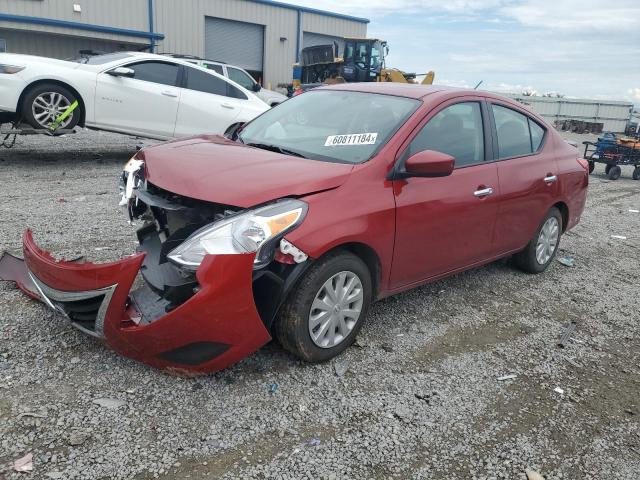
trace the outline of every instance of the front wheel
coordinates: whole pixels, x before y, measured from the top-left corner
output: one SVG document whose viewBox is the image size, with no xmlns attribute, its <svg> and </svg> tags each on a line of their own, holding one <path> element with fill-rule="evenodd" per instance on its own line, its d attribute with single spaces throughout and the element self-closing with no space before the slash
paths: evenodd
<svg viewBox="0 0 640 480">
<path fill-rule="evenodd" d="M 636 166 L 633 171 L 632 176 L 633 180 L 640 180 L 640 166 Z"/>
<path fill-rule="evenodd" d="M 49 128 L 54 121 L 74 102 L 79 99 L 68 89 L 59 85 L 55 84 L 44 83 L 36 86 L 27 92 L 24 98 L 22 106 L 22 113 L 23 117 L 33 128 L 40 129 L 44 129 Z M 63 129 L 72 129 L 79 123 L 82 112 L 79 105 L 68 117 L 61 122 L 58 128 Z"/>
<path fill-rule="evenodd" d="M 595 162 L 591 161 L 588 162 L 589 170 L 589 174 L 593 173 L 593 172 L 595 168 Z"/>
<path fill-rule="evenodd" d="M 552 261 L 556 254 L 562 232 L 563 224 L 562 216 L 559 210 L 553 206 L 549 211 L 525 249 L 514 256 L 515 261 L 518 267 L 527 273 L 536 274 L 541 273 L 546 270 Z"/>
<path fill-rule="evenodd" d="M 340 251 L 319 259 L 304 276 L 285 303 L 275 325 L 275 336 L 285 349 L 305 360 L 314 363 L 328 360 L 338 355 L 353 343 L 367 315 L 372 299 L 372 284 L 371 275 L 367 266 L 360 258 L 346 251 Z"/>
</svg>

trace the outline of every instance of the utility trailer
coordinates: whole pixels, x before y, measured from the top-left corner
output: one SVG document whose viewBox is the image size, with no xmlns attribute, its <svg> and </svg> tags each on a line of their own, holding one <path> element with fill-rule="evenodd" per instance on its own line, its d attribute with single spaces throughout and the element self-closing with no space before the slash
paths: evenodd
<svg viewBox="0 0 640 480">
<path fill-rule="evenodd" d="M 35 128 L 11 125 L 8 127 L 0 126 L 0 148 L 4 147 L 8 149 L 13 147 L 15 144 L 18 136 L 27 135 L 38 135 L 59 136 L 67 134 L 76 133 L 76 126 L 72 129 L 59 129 L 53 130 L 41 128 L 36 130 Z"/>
<path fill-rule="evenodd" d="M 595 167 L 595 163 L 602 163 L 606 165 L 605 172 L 610 180 L 617 180 L 621 174 L 621 166 L 633 166 L 634 168 L 632 175 L 633 180 L 640 180 L 640 138 L 627 137 L 617 138 L 615 134 L 611 133 L 606 133 L 601 137 L 599 137 L 597 143 L 586 141 L 582 143 L 585 145 L 584 157 L 589 163 L 589 172 L 592 173 Z"/>
</svg>

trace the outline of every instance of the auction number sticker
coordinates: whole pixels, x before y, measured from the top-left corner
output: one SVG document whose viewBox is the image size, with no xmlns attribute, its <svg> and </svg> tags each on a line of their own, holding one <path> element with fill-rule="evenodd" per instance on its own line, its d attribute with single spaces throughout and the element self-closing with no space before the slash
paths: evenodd
<svg viewBox="0 0 640 480">
<path fill-rule="evenodd" d="M 378 133 L 361 133 L 357 134 L 353 134 L 337 135 L 328 136 L 324 145 L 325 146 L 334 146 L 357 145 L 370 145 L 375 144 L 377 137 Z"/>
</svg>

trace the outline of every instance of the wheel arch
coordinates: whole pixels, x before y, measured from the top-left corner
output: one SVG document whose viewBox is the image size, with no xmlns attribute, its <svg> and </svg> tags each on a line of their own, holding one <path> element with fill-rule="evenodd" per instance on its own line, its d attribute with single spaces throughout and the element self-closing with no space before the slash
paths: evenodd
<svg viewBox="0 0 640 480">
<path fill-rule="evenodd" d="M 562 230 L 563 234 L 566 231 L 569 220 L 569 210 L 568 206 L 565 202 L 561 201 L 555 203 L 552 207 L 552 208 L 556 208 L 561 212 L 562 218 Z"/>
<path fill-rule="evenodd" d="M 63 81 L 52 79 L 40 79 L 32 82 L 25 87 L 19 97 L 17 107 L 17 114 L 22 117 L 22 108 L 24 99 L 29 92 L 34 88 L 40 85 L 47 84 L 52 84 L 60 86 L 69 90 L 75 95 L 79 102 L 81 109 L 81 116 L 78 125 L 83 126 L 85 125 L 86 108 L 84 100 L 78 90 L 69 84 Z"/>
<path fill-rule="evenodd" d="M 370 246 L 361 242 L 348 242 L 339 244 L 324 252 L 318 259 L 336 251 L 345 250 L 355 255 L 365 263 L 371 274 L 371 279 L 373 288 L 372 297 L 374 299 L 378 298 L 380 292 L 381 282 L 381 276 L 382 270 L 380 258 L 377 252 Z"/>
</svg>

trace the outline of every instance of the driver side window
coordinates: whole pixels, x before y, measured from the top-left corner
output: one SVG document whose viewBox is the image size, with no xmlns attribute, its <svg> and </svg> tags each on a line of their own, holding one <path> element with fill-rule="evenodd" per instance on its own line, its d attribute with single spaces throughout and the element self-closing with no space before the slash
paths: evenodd
<svg viewBox="0 0 640 480">
<path fill-rule="evenodd" d="M 480 102 L 464 102 L 449 106 L 436 114 L 422 129 L 412 141 L 408 150 L 408 156 L 426 150 L 432 150 L 454 156 L 456 168 L 482 163 L 484 159 L 484 133 Z"/>
</svg>

